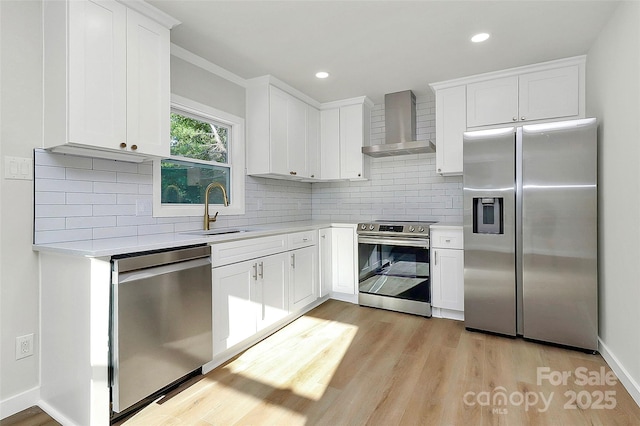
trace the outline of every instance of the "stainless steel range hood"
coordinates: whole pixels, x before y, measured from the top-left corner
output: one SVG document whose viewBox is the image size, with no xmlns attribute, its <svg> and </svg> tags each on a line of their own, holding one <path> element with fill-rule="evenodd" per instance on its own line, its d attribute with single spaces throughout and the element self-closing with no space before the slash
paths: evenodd
<svg viewBox="0 0 640 426">
<path fill-rule="evenodd" d="M 374 157 L 392 156 L 435 152 L 435 146 L 430 140 L 416 141 L 416 101 L 415 96 L 411 90 L 399 92 L 385 95 L 385 122 L 386 138 L 384 144 L 368 146 L 362 147 L 362 153 Z"/>
</svg>

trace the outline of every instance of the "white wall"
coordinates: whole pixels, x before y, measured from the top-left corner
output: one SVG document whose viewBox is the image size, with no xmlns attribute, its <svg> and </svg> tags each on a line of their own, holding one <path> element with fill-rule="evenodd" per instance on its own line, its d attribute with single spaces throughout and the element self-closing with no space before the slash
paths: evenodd
<svg viewBox="0 0 640 426">
<path fill-rule="evenodd" d="M 638 329 L 640 322 L 640 175 L 639 171 L 640 151 L 640 2 L 622 2 L 588 53 L 587 60 L 587 115 L 599 118 L 599 303 L 600 313 L 599 334 L 605 350 L 602 355 L 614 357 L 635 383 L 636 389 L 636 401 L 640 404 L 640 335 Z"/>
<path fill-rule="evenodd" d="M 37 255 L 31 249 L 32 235 L 33 195 L 32 180 L 8 180 L 1 176 L 0 225 L 2 230 L 0 266 L 0 418 L 5 417 L 11 404 L 2 403 L 9 397 L 15 397 L 39 385 L 38 368 L 39 279 Z M 0 77 L 2 126 L 0 136 L 4 163 L 4 156 L 31 157 L 33 148 L 41 145 L 42 95 L 42 51 L 41 2 L 0 1 L 0 42 L 1 67 Z M 15 337 L 35 332 L 35 355 L 15 361 Z"/>
<path fill-rule="evenodd" d="M 348 221 L 395 220 L 413 220 L 450 222 L 462 222 L 462 176 L 442 177 L 436 173 L 435 154 L 431 153 L 375 158 L 371 159 L 370 180 L 349 182 L 314 183 L 312 187 L 312 212 L 314 220 Z M 417 140 L 431 139 L 435 144 L 435 95 L 429 94 L 417 97 L 416 104 Z M 382 144 L 385 138 L 385 113 L 383 103 L 372 108 L 371 125 L 371 145 Z"/>
</svg>

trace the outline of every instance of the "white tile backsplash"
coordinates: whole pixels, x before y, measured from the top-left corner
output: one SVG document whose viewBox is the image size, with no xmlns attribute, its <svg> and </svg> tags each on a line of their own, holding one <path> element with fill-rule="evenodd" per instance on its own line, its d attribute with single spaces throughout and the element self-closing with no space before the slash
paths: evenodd
<svg viewBox="0 0 640 426">
<path fill-rule="evenodd" d="M 48 243 L 190 231 L 202 229 L 202 217 L 171 217 L 153 218 L 151 214 L 137 215 L 137 202 L 152 202 L 152 163 L 137 164 L 113 160 L 95 159 L 53 153 L 42 150 L 35 150 L 35 207 L 34 242 L 39 243 Z M 246 181 L 246 201 L 245 216 L 219 216 L 214 227 L 246 226 L 259 224 L 311 220 L 311 183 L 281 181 L 247 176 Z"/>
<path fill-rule="evenodd" d="M 462 218 L 462 176 L 442 177 L 435 172 L 435 154 L 420 154 L 371 159 L 371 177 L 366 181 L 317 183 L 313 184 L 246 176 L 245 215 L 219 216 L 215 227 L 222 228 L 316 219 L 321 220 L 355 222 L 363 220 L 389 219 L 400 220 L 433 220 L 445 222 L 460 222 Z M 47 243 L 189 231 L 202 229 L 202 217 L 172 217 L 154 218 L 149 214 L 137 215 L 136 203 L 152 201 L 152 164 L 80 157 L 35 150 L 35 212 L 34 239 L 36 243 Z M 417 137 L 421 140 L 430 139 L 435 142 L 435 99 L 433 95 L 417 96 Z M 384 143 L 384 105 L 375 105 L 371 112 L 371 144 Z"/>
<path fill-rule="evenodd" d="M 462 222 L 462 176 L 442 177 L 435 172 L 435 154 L 417 154 L 371 159 L 371 175 L 368 181 L 320 183 L 313 184 L 312 197 L 313 219 L 333 221 L 406 220 L 419 220 L 449 222 Z M 435 141 L 435 97 L 430 94 L 416 97 L 416 105 L 417 139 Z M 385 133 L 385 124 L 384 105 L 375 105 L 371 112 L 371 145 L 384 143 Z"/>
</svg>

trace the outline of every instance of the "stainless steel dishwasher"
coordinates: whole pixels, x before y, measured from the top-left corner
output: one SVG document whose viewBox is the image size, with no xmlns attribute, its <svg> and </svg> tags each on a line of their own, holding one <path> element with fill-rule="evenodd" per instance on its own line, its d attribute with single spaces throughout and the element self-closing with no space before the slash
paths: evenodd
<svg viewBox="0 0 640 426">
<path fill-rule="evenodd" d="M 210 246 L 205 245 L 113 257 L 110 348 L 112 413 L 120 413 L 197 369 L 212 359 L 213 353 L 212 330 L 212 294 Z"/>
</svg>

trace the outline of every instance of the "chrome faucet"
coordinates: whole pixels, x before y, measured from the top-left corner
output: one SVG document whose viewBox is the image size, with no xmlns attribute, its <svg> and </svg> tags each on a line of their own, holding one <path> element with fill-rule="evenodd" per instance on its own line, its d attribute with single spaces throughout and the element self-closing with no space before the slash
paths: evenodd
<svg viewBox="0 0 640 426">
<path fill-rule="evenodd" d="M 227 207 L 228 205 L 228 200 L 226 190 L 224 186 L 218 182 L 213 182 L 206 187 L 205 192 L 205 201 L 204 224 L 204 230 L 210 230 L 210 222 L 215 222 L 217 218 L 218 212 L 216 212 L 213 218 L 210 218 L 209 213 L 209 194 L 212 188 L 218 187 L 222 192 L 224 202 L 224 206 Z"/>
</svg>

